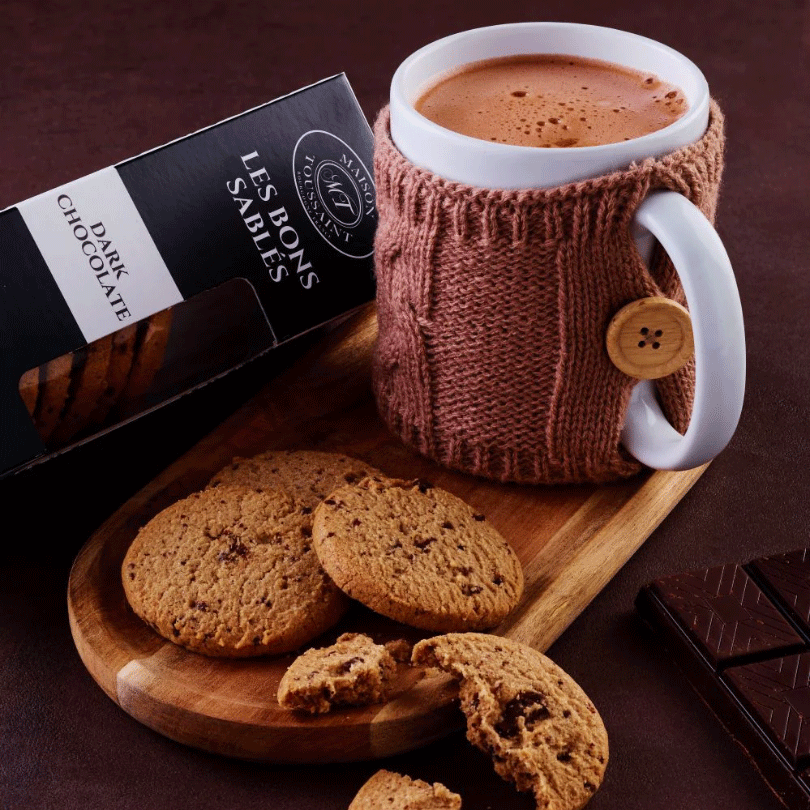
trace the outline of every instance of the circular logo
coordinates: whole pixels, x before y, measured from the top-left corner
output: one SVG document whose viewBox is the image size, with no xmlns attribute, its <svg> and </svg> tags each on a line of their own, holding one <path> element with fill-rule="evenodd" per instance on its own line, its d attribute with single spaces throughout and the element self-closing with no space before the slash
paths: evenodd
<svg viewBox="0 0 810 810">
<path fill-rule="evenodd" d="M 319 165 L 316 171 L 315 185 L 321 204 L 329 212 L 333 219 L 348 228 L 356 226 L 362 217 L 363 204 L 361 192 L 357 184 L 347 170 L 337 163 L 331 160 L 324 160 Z"/>
<path fill-rule="evenodd" d="M 365 258 L 373 254 L 373 241 L 377 220 L 375 189 L 371 174 L 354 150 L 340 138 L 323 130 L 311 130 L 300 137 L 293 152 L 293 168 L 296 190 L 307 217 L 324 240 L 340 253 L 353 258 Z"/>
</svg>

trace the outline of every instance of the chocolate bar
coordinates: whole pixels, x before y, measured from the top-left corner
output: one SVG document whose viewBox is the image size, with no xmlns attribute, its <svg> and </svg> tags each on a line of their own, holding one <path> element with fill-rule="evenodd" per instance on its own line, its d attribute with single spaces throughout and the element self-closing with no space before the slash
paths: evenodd
<svg viewBox="0 0 810 810">
<path fill-rule="evenodd" d="M 810 810 L 810 547 L 787 553 L 757 559 L 745 564 L 732 564 L 657 579 L 640 590 L 635 606 L 701 696 L 748 755 L 776 795 L 791 809 Z"/>
</svg>

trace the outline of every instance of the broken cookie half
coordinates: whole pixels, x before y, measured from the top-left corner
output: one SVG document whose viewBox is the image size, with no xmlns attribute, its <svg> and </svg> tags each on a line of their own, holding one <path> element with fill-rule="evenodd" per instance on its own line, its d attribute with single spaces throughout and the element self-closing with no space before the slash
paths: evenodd
<svg viewBox="0 0 810 810">
<path fill-rule="evenodd" d="M 422 640 L 414 648 L 412 659 L 414 664 L 441 668 L 458 680 L 461 707 L 467 719 L 468 740 L 491 756 L 497 773 L 523 791 L 533 791 L 538 808 L 545 810 L 577 810 L 586 804 L 602 782 L 608 759 L 608 739 L 604 725 L 593 704 L 572 678 L 543 654 L 527 646 L 498 636 L 476 633 L 453 633 Z"/>
</svg>

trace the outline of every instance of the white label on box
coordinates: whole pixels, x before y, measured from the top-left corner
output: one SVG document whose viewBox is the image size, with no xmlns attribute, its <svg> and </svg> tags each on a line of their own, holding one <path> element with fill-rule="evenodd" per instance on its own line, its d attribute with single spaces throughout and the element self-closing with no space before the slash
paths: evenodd
<svg viewBox="0 0 810 810">
<path fill-rule="evenodd" d="M 88 343 L 184 300 L 116 169 L 109 167 L 20 203 L 17 207 L 23 219 Z"/>
</svg>

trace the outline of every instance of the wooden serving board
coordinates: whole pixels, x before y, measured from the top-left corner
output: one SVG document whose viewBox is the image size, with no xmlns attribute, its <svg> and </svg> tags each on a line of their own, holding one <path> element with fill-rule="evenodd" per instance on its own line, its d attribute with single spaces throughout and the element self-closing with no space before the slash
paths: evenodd
<svg viewBox="0 0 810 810">
<path fill-rule="evenodd" d="M 213 659 L 185 651 L 160 637 L 136 617 L 127 605 L 119 577 L 125 551 L 141 525 L 170 503 L 200 488 L 236 455 L 248 456 L 269 448 L 300 448 L 342 451 L 363 459 L 395 477 L 421 477 L 460 496 L 487 517 L 512 544 L 525 567 L 526 589 L 520 606 L 496 631 L 544 651 L 594 598 L 701 475 L 704 468 L 682 473 L 648 472 L 618 484 L 560 487 L 501 485 L 446 470 L 410 452 L 391 436 L 377 417 L 369 384 L 370 356 L 377 329 L 373 308 L 366 308 L 326 336 L 264 390 L 114 513 L 87 542 L 75 561 L 69 581 L 68 602 L 71 629 L 78 652 L 93 678 L 117 704 L 139 721 L 174 740 L 209 751 L 254 760 L 295 763 L 348 761 L 389 756 L 430 742 L 460 727 L 462 719 L 454 704 L 455 690 L 448 678 L 401 666 L 393 696 L 383 705 L 349 709 L 311 718 L 281 709 L 275 697 L 279 680 L 294 656 L 235 660 Z M 380 640 L 421 635 L 356 606 L 334 631 L 313 644 L 329 644 L 340 631 L 361 630 Z"/>
</svg>

